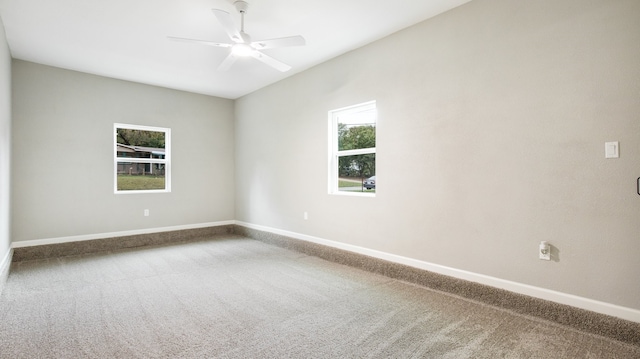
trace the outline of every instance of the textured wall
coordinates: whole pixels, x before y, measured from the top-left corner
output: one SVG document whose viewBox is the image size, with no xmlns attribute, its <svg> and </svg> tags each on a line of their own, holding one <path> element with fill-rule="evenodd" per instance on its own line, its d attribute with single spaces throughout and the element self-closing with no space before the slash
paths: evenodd
<svg viewBox="0 0 640 359">
<path fill-rule="evenodd" d="M 335 59 L 236 101 L 236 220 L 323 238 L 640 310 L 639 262 L 637 256 L 640 251 L 640 197 L 636 193 L 636 179 L 640 174 L 640 100 L 640 1 L 630 0 L 513 2 L 508 0 L 477 0 Z M 327 195 L 327 111 L 370 100 L 378 100 L 377 193 L 375 199 Z M 554 244 L 553 262 L 537 260 L 537 245 L 543 239 Z M 604 142 L 620 140 L 621 158 L 604 159 Z M 303 211 L 309 212 L 309 220 L 303 220 Z"/>
<path fill-rule="evenodd" d="M 206 223 L 233 219 L 234 213 L 234 134 L 232 101 L 100 77 L 14 60 L 13 65 L 13 241 L 20 241 Z M 114 122 L 172 128 L 172 192 L 153 194 L 113 194 L 113 126 Z M 150 216 L 143 217 L 143 209 L 150 209 Z"/>
<path fill-rule="evenodd" d="M 2 272 L 3 268 L 2 264 L 9 252 L 11 240 L 10 233 L 10 170 L 11 148 L 11 58 L 5 35 L 4 26 L 0 18 L 0 290 L 2 286 Z"/>
</svg>

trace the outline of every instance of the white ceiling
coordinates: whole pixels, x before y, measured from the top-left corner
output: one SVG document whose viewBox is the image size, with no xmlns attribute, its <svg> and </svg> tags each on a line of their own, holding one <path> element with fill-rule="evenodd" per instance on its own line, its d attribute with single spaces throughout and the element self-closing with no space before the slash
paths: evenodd
<svg viewBox="0 0 640 359">
<path fill-rule="evenodd" d="M 168 40 L 167 36 L 183 37 L 224 42 L 230 41 L 210 9 L 217 8 L 230 12 L 239 28 L 240 17 L 230 0 L 0 0 L 0 16 L 4 24 L 8 43 L 13 58 L 104 76 L 232 99 L 237 98 L 337 56 L 381 38 L 462 4 L 471 0 L 249 0 L 250 7 L 245 17 L 245 30 L 255 40 L 300 35 L 306 39 L 307 46 L 262 50 L 267 54 L 294 67 L 290 71 L 282 73 L 252 58 L 238 60 L 227 72 L 215 70 L 228 54 L 229 49 Z"/>
</svg>

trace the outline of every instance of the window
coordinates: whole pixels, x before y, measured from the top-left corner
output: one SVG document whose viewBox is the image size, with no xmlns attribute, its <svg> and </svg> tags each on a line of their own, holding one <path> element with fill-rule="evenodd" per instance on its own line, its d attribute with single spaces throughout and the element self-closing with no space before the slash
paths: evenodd
<svg viewBox="0 0 640 359">
<path fill-rule="evenodd" d="M 376 102 L 372 101 L 365 103 L 335 110 L 329 112 L 329 153 L 329 193 L 334 194 L 374 195 L 376 191 L 376 123 L 377 119 Z"/>
<path fill-rule="evenodd" d="M 114 128 L 114 193 L 129 193 L 170 192 L 171 188 L 170 173 L 170 128 L 165 128 L 120 124 L 115 123 Z"/>
</svg>

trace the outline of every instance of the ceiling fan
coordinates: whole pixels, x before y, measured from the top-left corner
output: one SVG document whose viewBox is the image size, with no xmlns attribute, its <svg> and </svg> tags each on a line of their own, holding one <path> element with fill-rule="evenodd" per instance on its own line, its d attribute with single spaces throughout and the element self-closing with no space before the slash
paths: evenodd
<svg viewBox="0 0 640 359">
<path fill-rule="evenodd" d="M 212 9 L 213 13 L 232 41 L 232 43 L 221 43 L 212 41 L 173 37 L 169 36 L 170 39 L 202 44 L 217 47 L 230 48 L 230 53 L 218 67 L 218 70 L 223 71 L 228 70 L 239 57 L 252 57 L 282 72 L 290 70 L 291 66 L 277 60 L 267 55 L 260 51 L 265 49 L 305 45 L 305 39 L 301 36 L 295 36 L 278 38 L 256 41 L 252 41 L 250 36 L 244 32 L 244 16 L 248 9 L 248 3 L 242 0 L 238 0 L 233 3 L 241 16 L 241 26 L 239 31 L 235 26 L 232 17 L 228 12 L 218 9 Z"/>
</svg>

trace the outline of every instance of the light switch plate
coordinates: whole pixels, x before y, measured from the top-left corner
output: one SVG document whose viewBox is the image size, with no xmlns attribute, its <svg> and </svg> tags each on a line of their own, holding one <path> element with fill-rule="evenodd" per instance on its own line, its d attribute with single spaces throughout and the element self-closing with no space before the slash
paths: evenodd
<svg viewBox="0 0 640 359">
<path fill-rule="evenodd" d="M 605 158 L 619 158 L 619 143 L 620 142 L 617 141 L 613 142 L 605 142 Z"/>
</svg>

